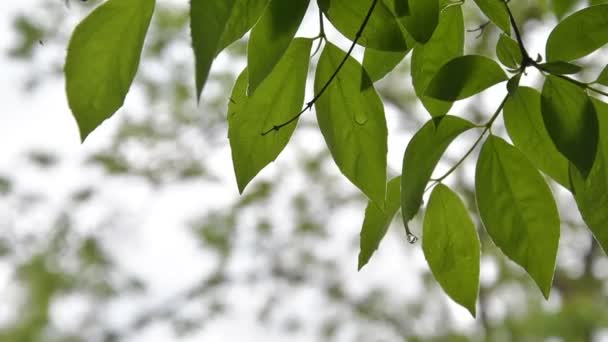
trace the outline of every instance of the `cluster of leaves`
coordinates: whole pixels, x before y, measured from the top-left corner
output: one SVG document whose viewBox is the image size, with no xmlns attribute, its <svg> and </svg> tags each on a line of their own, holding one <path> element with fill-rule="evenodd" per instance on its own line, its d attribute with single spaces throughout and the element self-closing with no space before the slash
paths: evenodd
<svg viewBox="0 0 608 342">
<path fill-rule="evenodd" d="M 250 30 L 247 64 L 234 85 L 228 108 L 229 137 L 238 187 L 241 192 L 264 167 L 277 158 L 291 138 L 300 116 L 315 107 L 318 124 L 331 154 L 340 171 L 369 198 L 362 230 L 359 267 L 363 267 L 377 248 L 395 214 L 400 210 L 410 243 L 418 239 L 409 231 L 408 222 L 419 212 L 425 192 L 432 188 L 424 219 L 422 248 L 433 275 L 449 296 L 474 314 L 479 284 L 480 243 L 473 220 L 459 196 L 442 183 L 482 143 L 475 174 L 475 189 L 480 218 L 490 237 L 506 256 L 525 269 L 547 298 L 552 283 L 560 231 L 560 219 L 555 201 L 543 174 L 571 191 L 586 223 L 605 250 L 608 246 L 608 213 L 602 209 L 608 204 L 608 105 L 600 100 L 608 94 L 597 87 L 608 86 L 608 66 L 590 83 L 572 77 L 584 68 L 572 62 L 588 55 L 608 43 L 608 5 L 592 5 L 562 20 L 552 31 L 546 43 L 545 62 L 541 56 L 531 59 L 507 0 L 474 0 L 484 15 L 502 31 L 495 50 L 498 62 L 488 56 L 464 54 L 464 22 L 461 1 L 437 0 L 318 0 L 320 34 L 312 38 L 295 37 L 310 4 L 310 0 L 232 0 L 212 1 L 192 0 L 190 5 L 192 45 L 195 58 L 197 95 L 201 95 L 215 56 Z M 77 26 L 70 41 L 65 68 L 68 100 L 83 139 L 121 107 L 137 70 L 145 38 L 156 0 L 106 0 Z M 373 84 L 392 71 L 410 52 L 413 89 L 431 117 L 411 140 L 404 154 L 402 175 L 387 182 L 387 126 L 383 104 Z M 486 123 L 477 124 L 448 113 L 455 101 L 466 99 L 502 82 L 506 82 L 505 96 Z M 451 142 L 466 131 L 480 129 L 479 138 L 452 168 L 439 178 L 431 178 L 436 165 Z M 315 72 L 314 97 L 305 103 L 304 97 L 313 43 L 323 46 Z M 329 42 L 323 29 L 326 20 L 353 43 L 346 52 Z M 546 78 L 541 91 L 518 85 L 527 68 L 535 68 Z M 512 144 L 492 133 L 492 125 L 502 113 Z M 356 43 L 366 48 L 362 64 L 351 56 Z"/>
</svg>

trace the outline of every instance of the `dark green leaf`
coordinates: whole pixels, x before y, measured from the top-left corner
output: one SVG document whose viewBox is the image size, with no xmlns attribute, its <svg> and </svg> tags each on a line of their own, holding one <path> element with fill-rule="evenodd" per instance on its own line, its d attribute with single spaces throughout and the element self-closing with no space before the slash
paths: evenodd
<svg viewBox="0 0 608 342">
<path fill-rule="evenodd" d="M 598 124 L 596 112 L 589 98 L 583 89 L 576 85 L 555 76 L 548 76 L 545 81 L 542 92 L 541 101 L 541 110 L 546 128 L 553 142 L 559 151 L 578 168 L 581 173 L 586 177 L 592 167 L 598 145 Z"/>
<path fill-rule="evenodd" d="M 391 11 L 383 1 L 378 1 L 372 14 L 358 42 L 360 45 L 383 51 L 404 51 L 408 49 L 401 29 L 397 20 Z M 371 6 L 372 1 L 366 0 L 317 0 L 319 7 L 337 30 L 351 40 L 354 40 Z"/>
<path fill-rule="evenodd" d="M 248 67 L 248 74 L 249 83 L 248 94 L 253 94 L 259 85 L 273 69 L 287 49 L 295 35 L 307 10 L 310 0 L 293 0 L 289 1 L 281 0 L 271 0 L 270 4 L 266 8 L 260 19 L 255 25 L 252 31 L 248 44 L 248 51 L 247 55 Z"/>
<path fill-rule="evenodd" d="M 566 188 L 569 188 L 568 164 L 568 160 L 557 150 L 546 129 L 541 112 L 541 105 L 540 94 L 537 90 L 527 87 L 519 87 L 510 96 L 504 106 L 504 122 L 510 137 L 516 147 L 518 147 L 530 160 L 539 169 L 551 177 Z"/>
<path fill-rule="evenodd" d="M 600 140 L 597 155 L 593 166 L 586 180 L 573 166 L 570 170 L 574 195 L 582 217 L 605 252 L 608 251 L 608 209 L 608 170 L 608 104 L 602 102 L 593 98 L 593 103 L 596 109 L 598 116 L 600 131 Z"/>
<path fill-rule="evenodd" d="M 491 59 L 484 56 L 476 55 L 466 55 L 468 56 L 456 57 L 443 66 L 433 78 L 425 91 L 425 95 L 441 100 L 452 101 L 463 99 L 476 94 L 496 84 L 508 80 L 507 76 L 497 63 Z"/>
<path fill-rule="evenodd" d="M 543 70 L 552 74 L 565 75 L 571 74 L 575 74 L 581 71 L 582 67 L 572 63 L 560 61 L 555 61 L 539 64 L 539 67 Z"/>
<path fill-rule="evenodd" d="M 155 6 L 155 0 L 109 0 L 98 7 L 75 28 L 69 43 L 64 71 L 66 80 L 66 88 L 69 106 L 77 122 L 82 141 L 99 125 L 114 114 L 122 105 L 137 71 L 144 41 Z"/>
<path fill-rule="evenodd" d="M 522 54 L 519 46 L 517 42 L 505 34 L 501 34 L 498 42 L 496 48 L 496 54 L 500 62 L 507 67 L 514 69 L 518 68 L 522 61 Z"/>
<path fill-rule="evenodd" d="M 551 192 L 541 175 L 531 163 L 521 152 L 498 137 L 491 135 L 482 147 L 477 164 L 475 182 L 477 201 L 480 216 L 490 237 L 506 256 L 525 269 L 536 283 L 545 297 L 548 298 L 552 282 L 560 232 L 560 222 L 556 205 Z"/>
<path fill-rule="evenodd" d="M 366 265 L 373 254 L 377 249 L 381 241 L 384 237 L 392 221 L 400 206 L 400 195 L 401 177 L 397 177 L 388 182 L 386 203 L 383 208 L 371 201 L 368 202 L 365 212 L 365 216 L 360 235 L 360 248 L 358 268 L 359 270 Z"/>
<path fill-rule="evenodd" d="M 434 276 L 443 289 L 454 301 L 467 308 L 472 315 L 476 315 L 476 300 L 479 288 L 480 248 L 480 244 L 475 227 L 464 204 L 458 196 L 444 184 L 438 184 L 434 189 L 430 197 L 423 224 L 423 234 L 422 247 L 425 257 Z"/>
<path fill-rule="evenodd" d="M 244 35 L 256 22 L 269 0 L 227 0 L 221 1 L 191 0 L 190 5 L 190 21 L 192 41 L 196 64 L 196 80 L 197 96 L 200 96 L 207 79 L 213 61 L 217 54 L 230 44 Z"/>
<path fill-rule="evenodd" d="M 461 118 L 449 115 L 432 119 L 427 122 L 413 137 L 410 141 L 406 149 L 403 160 L 402 170 L 401 193 L 401 205 L 403 221 L 406 226 L 418 211 L 422 203 L 422 199 L 426 185 L 431 177 L 432 173 L 444 152 L 452 141 L 462 133 L 474 127 L 472 123 Z"/>
<path fill-rule="evenodd" d="M 598 77 L 595 82 L 596 83 L 606 86 L 608 86 L 608 65 L 606 65 Z"/>
<path fill-rule="evenodd" d="M 400 19 L 405 28 L 414 39 L 420 43 L 426 43 L 432 36 L 438 24 L 440 11 L 439 8 L 439 0 L 408 0 L 409 12 L 409 16 L 401 17 Z"/>
<path fill-rule="evenodd" d="M 333 158 L 343 174 L 372 200 L 379 205 L 384 205 L 386 185 L 387 145 L 387 129 L 383 105 L 374 88 L 371 80 L 362 67 L 355 59 L 349 56 L 339 74 L 331 83 L 323 95 L 316 101 L 315 105 L 318 123 Z M 334 45 L 328 43 L 320 57 L 316 72 L 314 89 L 316 94 L 324 86 L 344 58 L 346 54 Z"/>
<path fill-rule="evenodd" d="M 608 5 L 598 5 L 583 9 L 566 18 L 557 25 L 550 34 L 546 46 L 546 57 L 548 61 L 557 61 L 555 60 L 570 61 L 583 57 L 593 52 L 608 43 Z"/>
<path fill-rule="evenodd" d="M 426 88 L 439 69 L 446 63 L 453 58 L 462 55 L 464 46 L 464 24 L 461 6 L 453 6 L 446 9 L 441 13 L 438 25 L 430 40 L 425 45 L 417 45 L 412 52 L 411 70 L 413 87 L 417 95 L 431 115 L 435 117 L 445 115 L 452 106 L 452 102 L 441 101 L 423 95 Z"/>
<path fill-rule="evenodd" d="M 397 18 L 402 17 L 410 15 L 409 2 L 408 0 L 383 0 L 387 6 L 393 13 Z"/>
<path fill-rule="evenodd" d="M 375 50 L 368 47 L 365 51 L 363 61 L 363 66 L 371 79 L 375 82 L 385 77 L 389 73 L 406 57 L 409 52 L 409 50 L 397 52 Z"/>
<path fill-rule="evenodd" d="M 276 158 L 287 144 L 296 126 L 296 122 L 264 135 L 260 134 L 272 129 L 274 125 L 284 123 L 298 113 L 303 106 L 310 51 L 312 42 L 308 39 L 297 38 L 292 43 L 273 71 L 269 75 L 260 85 L 257 91 L 251 97 L 246 95 L 248 74 L 246 70 L 239 76 L 233 90 L 228 110 L 229 129 L 228 133 L 236 177 L 239 190 L 242 193 L 246 186 L 255 176 L 262 169 Z"/>
<path fill-rule="evenodd" d="M 509 35 L 511 27 L 509 16 L 503 0 L 475 0 L 475 2 L 484 14 L 498 27 L 503 31 Z"/>
</svg>

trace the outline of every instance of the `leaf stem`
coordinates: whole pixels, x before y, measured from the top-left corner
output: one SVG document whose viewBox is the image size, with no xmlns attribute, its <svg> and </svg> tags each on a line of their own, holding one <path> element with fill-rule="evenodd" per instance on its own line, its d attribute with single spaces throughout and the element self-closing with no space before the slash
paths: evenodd
<svg viewBox="0 0 608 342">
<path fill-rule="evenodd" d="M 276 124 L 271 128 L 261 133 L 262 137 L 274 131 L 278 131 L 282 128 L 292 123 L 308 110 L 311 110 L 314 104 L 324 93 L 336 77 L 352 53 L 357 42 L 361 37 L 364 30 L 377 4 L 378 0 L 373 0 L 369 10 L 366 15 L 353 40 L 351 45 L 346 54 L 334 72 L 326 82 L 310 101 L 308 101 L 303 109 L 298 113 L 288 120 L 280 124 Z"/>
</svg>

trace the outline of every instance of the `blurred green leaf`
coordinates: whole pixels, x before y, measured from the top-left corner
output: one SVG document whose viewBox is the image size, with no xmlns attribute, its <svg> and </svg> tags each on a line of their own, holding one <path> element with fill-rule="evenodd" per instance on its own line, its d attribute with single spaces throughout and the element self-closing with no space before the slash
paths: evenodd
<svg viewBox="0 0 608 342">
<path fill-rule="evenodd" d="M 508 34 L 510 34 L 511 25 L 509 16 L 503 0 L 475 0 L 475 2 L 484 14 L 498 27 L 503 31 Z"/>
<path fill-rule="evenodd" d="M 522 61 L 523 57 L 519 46 L 517 42 L 505 34 L 501 34 L 498 42 L 496 48 L 496 54 L 500 62 L 507 67 L 514 69 L 518 68 Z"/>
</svg>

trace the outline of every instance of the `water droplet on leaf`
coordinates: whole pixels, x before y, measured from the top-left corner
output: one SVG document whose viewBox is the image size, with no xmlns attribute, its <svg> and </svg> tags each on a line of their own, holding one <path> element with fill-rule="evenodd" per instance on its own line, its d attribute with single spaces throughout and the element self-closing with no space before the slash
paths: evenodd
<svg viewBox="0 0 608 342">
<path fill-rule="evenodd" d="M 355 114 L 355 122 L 360 125 L 365 125 L 368 120 L 367 114 L 361 111 L 357 111 Z"/>
</svg>

